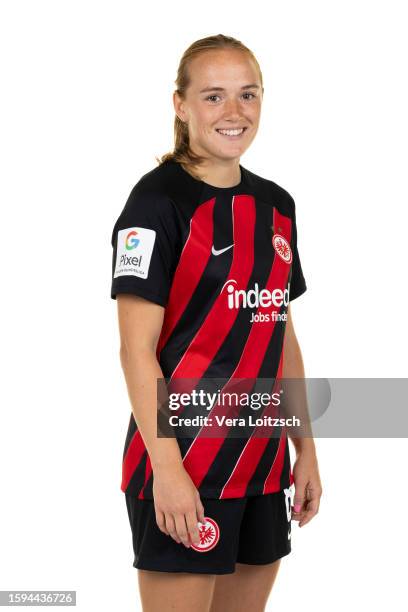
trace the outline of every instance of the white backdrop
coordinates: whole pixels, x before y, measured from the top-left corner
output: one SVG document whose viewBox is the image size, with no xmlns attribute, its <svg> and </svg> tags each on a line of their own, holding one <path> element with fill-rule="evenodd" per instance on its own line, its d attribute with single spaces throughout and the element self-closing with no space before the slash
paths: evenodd
<svg viewBox="0 0 408 612">
<path fill-rule="evenodd" d="M 173 111 L 171 96 L 181 53 L 195 40 L 217 32 L 235 36 L 254 51 L 263 72 L 265 92 L 259 133 L 240 163 L 285 187 L 297 204 L 298 243 L 308 291 L 293 303 L 292 310 L 308 377 L 407 377 L 406 316 L 407 133 L 406 26 L 404 2 L 363 0 L 268 2 L 145 3 L 81 0 L 28 2 L 2 1 L 0 19 L 1 85 L 1 221 L 2 292 L 1 343 L 2 350 L 1 421 L 0 589 L 77 589 L 78 610 L 137 610 L 137 583 L 124 497 L 120 490 L 121 460 L 130 408 L 119 359 L 116 303 L 110 299 L 111 239 L 112 226 L 135 182 L 156 165 L 154 157 L 172 149 Z M 324 493 L 319 515 L 302 530 L 293 522 L 292 553 L 284 560 L 267 609 L 300 609 L 314 612 L 394 608 L 403 597 L 403 567 L 407 538 L 399 525 L 408 501 L 399 471 L 406 462 L 406 440 L 316 439 Z"/>
</svg>

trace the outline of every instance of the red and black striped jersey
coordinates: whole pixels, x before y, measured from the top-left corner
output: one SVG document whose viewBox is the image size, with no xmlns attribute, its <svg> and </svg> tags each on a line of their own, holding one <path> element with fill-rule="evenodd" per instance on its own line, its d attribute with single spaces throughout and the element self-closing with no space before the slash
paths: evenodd
<svg viewBox="0 0 408 612">
<path fill-rule="evenodd" d="M 291 195 L 273 181 L 260 177 L 240 165 L 241 182 L 233 187 L 215 187 L 190 175 L 177 161 L 167 161 L 142 176 L 133 189 L 113 228 L 113 244 L 111 298 L 123 293 L 135 294 L 165 307 L 163 325 L 157 347 L 157 357 L 165 379 L 224 379 L 228 381 L 263 378 L 278 380 L 282 375 L 283 343 L 288 303 L 306 290 L 297 244 L 295 204 Z M 231 437 L 226 429 L 221 437 L 214 438 L 202 435 L 202 430 L 193 438 L 177 438 L 184 464 L 202 498 L 236 498 L 271 493 L 289 487 L 293 482 L 287 432 L 283 425 L 278 436 Z M 146 448 L 131 411 L 123 454 L 121 490 L 142 499 L 152 499 L 153 472 Z"/>
</svg>

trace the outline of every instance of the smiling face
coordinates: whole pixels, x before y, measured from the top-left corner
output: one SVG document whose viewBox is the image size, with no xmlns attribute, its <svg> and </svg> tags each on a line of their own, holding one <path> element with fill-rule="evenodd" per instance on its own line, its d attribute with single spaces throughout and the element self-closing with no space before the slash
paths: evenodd
<svg viewBox="0 0 408 612">
<path fill-rule="evenodd" d="M 188 68 L 191 81 L 183 100 L 175 91 L 174 98 L 175 110 L 180 119 L 188 123 L 190 146 L 194 153 L 205 156 L 215 163 L 238 160 L 252 142 L 258 130 L 263 90 L 259 74 L 256 65 L 247 53 L 236 49 L 206 50 L 191 61 Z M 234 130 L 224 135 L 219 130 Z"/>
</svg>

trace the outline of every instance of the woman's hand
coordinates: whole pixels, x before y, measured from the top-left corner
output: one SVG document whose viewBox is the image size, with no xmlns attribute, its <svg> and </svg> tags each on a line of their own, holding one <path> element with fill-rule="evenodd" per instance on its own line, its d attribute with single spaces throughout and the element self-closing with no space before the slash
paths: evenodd
<svg viewBox="0 0 408 612">
<path fill-rule="evenodd" d="M 197 522 L 205 523 L 204 510 L 198 491 L 184 467 L 180 464 L 163 467 L 155 470 L 153 478 L 153 493 L 157 525 L 162 532 L 172 537 L 178 543 L 182 542 L 188 548 L 190 543 L 199 544 L 200 540 Z"/>
<path fill-rule="evenodd" d="M 292 508 L 292 519 L 299 521 L 299 527 L 301 527 L 310 521 L 318 513 L 322 493 L 322 489 L 318 467 L 317 459 L 314 450 L 302 450 L 297 453 L 297 457 L 293 469 L 293 473 L 295 488 L 294 505 Z"/>
</svg>

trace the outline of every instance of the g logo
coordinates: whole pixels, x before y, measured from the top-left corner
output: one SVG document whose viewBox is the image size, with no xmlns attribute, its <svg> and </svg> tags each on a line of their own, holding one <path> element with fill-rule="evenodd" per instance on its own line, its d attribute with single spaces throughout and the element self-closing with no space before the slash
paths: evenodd
<svg viewBox="0 0 408 612">
<path fill-rule="evenodd" d="M 131 250 L 137 247 L 140 241 L 137 237 L 136 239 L 137 232 L 133 230 L 127 234 L 125 241 L 125 247 L 127 250 Z"/>
</svg>

